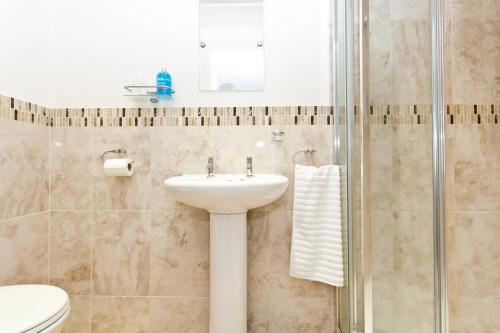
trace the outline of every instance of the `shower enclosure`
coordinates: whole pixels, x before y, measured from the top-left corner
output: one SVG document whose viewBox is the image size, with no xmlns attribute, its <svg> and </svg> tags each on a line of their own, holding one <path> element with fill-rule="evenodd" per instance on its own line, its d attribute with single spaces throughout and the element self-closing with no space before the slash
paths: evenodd
<svg viewBox="0 0 500 333">
<path fill-rule="evenodd" d="M 344 332 L 500 332 L 500 268 L 500 211 L 500 152 L 498 148 L 500 137 L 500 28 L 498 21 L 500 2 L 495 0 L 472 1 L 466 0 L 341 0 L 334 2 L 335 108 L 339 118 L 334 127 L 339 148 L 338 159 L 344 170 L 344 220 L 347 286 L 337 291 L 338 329 Z"/>
</svg>

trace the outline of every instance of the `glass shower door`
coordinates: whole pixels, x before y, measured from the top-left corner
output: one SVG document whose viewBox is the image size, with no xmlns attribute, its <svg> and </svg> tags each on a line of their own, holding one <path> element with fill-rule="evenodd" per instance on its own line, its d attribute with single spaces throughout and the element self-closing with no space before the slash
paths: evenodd
<svg viewBox="0 0 500 333">
<path fill-rule="evenodd" d="M 436 104 L 432 89 L 437 81 L 432 70 L 443 70 L 436 61 L 436 46 L 442 41 L 433 41 L 436 20 L 431 16 L 431 4 L 437 4 L 439 0 L 412 1 L 396 0 L 340 0 L 345 18 L 342 31 L 345 37 L 345 78 L 337 82 L 339 92 L 345 87 L 346 121 L 346 151 L 346 163 L 347 174 L 353 177 L 350 184 L 347 176 L 347 209 L 354 213 L 348 214 L 349 286 L 343 292 L 348 296 L 340 300 L 339 309 L 349 308 L 352 313 L 340 317 L 341 332 L 420 332 L 427 333 L 438 332 L 435 314 L 442 296 L 435 287 L 436 277 L 440 278 L 442 254 L 437 252 L 440 240 L 435 217 L 442 209 L 436 205 L 436 171 L 439 167 L 435 156 L 437 144 L 443 131 L 435 126 L 440 118 L 432 118 L 442 105 Z"/>
</svg>

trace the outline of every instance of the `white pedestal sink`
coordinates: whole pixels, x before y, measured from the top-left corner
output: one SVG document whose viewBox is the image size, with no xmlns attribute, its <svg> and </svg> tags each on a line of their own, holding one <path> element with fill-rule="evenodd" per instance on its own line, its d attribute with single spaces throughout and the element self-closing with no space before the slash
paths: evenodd
<svg viewBox="0 0 500 333">
<path fill-rule="evenodd" d="M 277 200 L 286 190 L 288 185 L 288 179 L 282 175 L 257 174 L 253 176 L 224 174 L 209 178 L 205 175 L 187 175 L 166 179 L 165 184 L 176 200 L 192 206 L 204 209 L 210 213 L 210 333 L 243 333 L 247 331 L 247 224 L 246 211 L 265 205 Z"/>
</svg>

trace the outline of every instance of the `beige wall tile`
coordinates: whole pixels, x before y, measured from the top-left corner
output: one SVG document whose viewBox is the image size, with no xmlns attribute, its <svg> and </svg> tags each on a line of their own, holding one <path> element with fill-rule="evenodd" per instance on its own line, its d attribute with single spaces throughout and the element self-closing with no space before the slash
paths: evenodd
<svg viewBox="0 0 500 333">
<path fill-rule="evenodd" d="M 144 333 L 151 332 L 150 311 L 150 299 L 142 297 L 94 297 L 92 301 L 91 316 L 91 333 L 98 333 L 123 332 L 132 333 Z"/>
<path fill-rule="evenodd" d="M 394 214 L 390 211 L 372 211 L 372 262 L 373 282 L 374 308 L 379 307 L 379 300 L 392 298 L 394 293 L 394 285 L 396 281 L 395 274 L 395 245 L 396 241 L 395 232 L 395 221 Z"/>
<path fill-rule="evenodd" d="M 151 332 L 156 333 L 208 333 L 209 329 L 209 302 L 208 298 L 170 298 L 156 297 L 151 299 Z"/>
<path fill-rule="evenodd" d="M 395 313 L 394 322 L 394 332 L 417 333 L 435 333 L 434 324 L 434 301 L 432 300 L 399 300 L 395 301 L 395 306 L 397 313 Z"/>
<path fill-rule="evenodd" d="M 395 211 L 406 210 L 432 210 L 432 144 L 431 127 L 428 125 L 400 125 L 398 126 L 393 126 L 393 184 L 394 188 L 393 195 L 393 207 Z"/>
<path fill-rule="evenodd" d="M 51 212 L 50 231 L 50 272 L 50 283 L 58 286 L 66 290 L 69 294 L 76 295 L 90 295 L 91 283 L 91 223 L 92 213 L 89 211 L 56 211 Z"/>
<path fill-rule="evenodd" d="M 152 172 L 151 185 L 152 196 L 151 205 L 153 210 L 177 210 L 188 209 L 188 207 L 175 201 L 164 185 L 165 179 L 183 174 L 203 174 L 207 173 L 207 162 L 210 155 L 209 146 L 209 134 L 210 129 L 207 127 L 192 127 L 188 128 L 180 127 L 170 127 L 166 128 L 155 128 L 151 129 L 152 136 L 151 153 Z M 219 170 L 219 165 L 215 164 L 216 171 Z"/>
<path fill-rule="evenodd" d="M 71 311 L 68 317 L 65 322 L 61 333 L 90 333 L 90 305 L 91 301 L 90 296 L 70 296 Z"/>
<path fill-rule="evenodd" d="M 391 25 L 391 98 L 392 104 L 427 104 L 431 102 L 431 54 L 430 25 L 429 21 L 423 20 L 392 20 Z"/>
<path fill-rule="evenodd" d="M 150 139 L 150 133 L 148 128 L 99 128 L 94 130 L 93 159 L 93 191 L 94 209 L 99 210 L 141 210 L 150 209 L 150 156 L 151 152 Z M 127 150 L 127 158 L 132 158 L 135 162 L 135 171 L 133 177 L 107 177 L 104 175 L 103 166 L 100 156 L 106 151 L 119 148 Z"/>
<path fill-rule="evenodd" d="M 430 1 L 412 0 L 390 0 L 390 15 L 392 20 L 413 20 L 417 19 L 424 20 L 430 20 Z"/>
<path fill-rule="evenodd" d="M 433 215 L 431 210 L 426 212 L 398 212 L 395 217 L 395 260 L 396 282 L 396 296 L 401 299 L 416 300 L 433 300 L 434 292 L 434 283 L 433 230 Z"/>
<path fill-rule="evenodd" d="M 248 305 L 248 332 L 251 333 L 255 332 L 262 333 L 288 332 L 329 333 L 333 331 L 333 322 L 329 312 L 329 298 L 280 298 L 250 298 Z"/>
<path fill-rule="evenodd" d="M 49 230 L 49 213 L 42 213 L 0 221 L 0 264 L 0 285 L 39 283 L 44 284 L 48 283 L 48 252 Z"/>
<path fill-rule="evenodd" d="M 492 333 L 497 333 L 500 326 L 500 318 L 498 315 L 500 312 L 500 302 L 496 301 L 494 302 L 462 302 L 454 305 L 450 314 L 450 333 L 475 333 L 479 332 Z"/>
<path fill-rule="evenodd" d="M 375 20 L 390 19 L 391 0 L 379 0 L 377 1 L 371 1 L 369 2 L 369 6 L 370 20 Z"/>
<path fill-rule="evenodd" d="M 369 100 L 371 104 L 391 104 L 391 44 L 391 22 L 389 18 L 384 19 L 372 19 L 370 22 L 370 38 L 369 67 Z M 374 17 L 371 13 L 369 17 Z M 375 2 L 370 2 L 371 4 Z"/>
<path fill-rule="evenodd" d="M 92 237 L 93 291 L 95 295 L 140 296 L 149 295 L 150 261 L 149 255 L 150 251 L 149 234 L 150 212 L 123 212 L 98 212 L 94 213 L 92 229 Z"/>
<path fill-rule="evenodd" d="M 214 156 L 216 170 L 221 173 L 238 173 L 242 174 L 246 173 L 246 157 L 250 156 L 253 157 L 254 172 L 258 173 L 266 172 L 268 173 L 273 172 L 273 163 L 271 133 L 272 128 L 264 126 L 248 127 L 244 128 L 233 126 L 231 127 L 215 127 L 211 129 L 210 136 L 210 154 Z"/>
<path fill-rule="evenodd" d="M 455 201 L 451 209 L 460 210 L 493 210 L 500 209 L 500 170 L 500 151 L 497 144 L 500 140 L 500 127 L 493 125 L 456 125 L 455 130 L 455 154 L 454 167 L 455 191 L 453 194 Z"/>
<path fill-rule="evenodd" d="M 373 307 L 373 322 L 374 332 L 379 333 L 391 333 L 395 332 L 396 308 L 395 301 L 391 299 L 377 299 Z"/>
<path fill-rule="evenodd" d="M 158 296 L 209 296 L 210 248 L 209 213 L 193 208 L 184 211 L 169 211 L 153 212 L 151 234 L 151 295 Z"/>
<path fill-rule="evenodd" d="M 500 3 L 496 0 L 448 0 L 451 4 L 452 15 L 454 20 L 465 19 L 497 19 L 500 15 Z"/>
<path fill-rule="evenodd" d="M 453 57 L 453 102 L 459 104 L 495 104 L 500 103 L 500 26 L 498 23 L 498 16 L 491 19 L 483 18 L 489 14 L 483 14 L 482 19 L 466 19 L 454 20 L 452 29 Z"/>
<path fill-rule="evenodd" d="M 449 221 L 452 225 L 454 243 L 451 248 L 450 259 L 456 269 L 467 270 L 477 270 L 492 269 L 500 266 L 500 242 L 498 242 L 498 235 L 500 235 L 500 212 L 481 212 L 456 212 L 453 214 L 456 219 Z"/>
<path fill-rule="evenodd" d="M 456 275 L 457 282 L 460 287 L 457 291 L 457 299 L 462 302 L 465 301 L 474 301 L 493 300 L 500 301 L 500 269 L 496 267 L 486 267 L 482 269 L 461 269 L 456 271 L 448 272 L 448 275 Z"/>
<path fill-rule="evenodd" d="M 50 157 L 50 178 L 51 210 L 84 210 L 92 208 L 92 134 L 91 129 L 86 128 L 51 128 Z"/>
<path fill-rule="evenodd" d="M 44 211 L 48 209 L 48 131 L 45 127 L 13 121 L 0 120 L 0 177 L 2 181 L 0 188 L 0 220 Z"/>
<path fill-rule="evenodd" d="M 323 283 L 293 278 L 289 276 L 289 268 L 292 222 L 292 216 L 291 212 L 283 211 L 277 211 L 273 213 L 269 213 L 258 211 L 252 211 L 249 213 L 248 230 L 248 283 L 249 297 L 284 297 L 288 296 L 311 297 L 322 297 L 329 298 L 331 287 Z"/>
<path fill-rule="evenodd" d="M 452 29 L 453 21 L 451 15 L 451 5 L 445 1 L 444 6 L 444 24 L 443 39 L 444 75 L 444 103 L 448 105 L 453 103 L 453 56 L 452 37 L 453 39 Z"/>
<path fill-rule="evenodd" d="M 394 177 L 393 158 L 393 131 L 391 126 L 379 125 L 373 125 L 370 130 L 371 140 L 370 145 L 371 153 L 369 163 L 371 186 L 370 190 L 371 196 L 371 209 L 376 210 L 391 210 L 393 205 L 392 202 L 392 194 L 394 190 L 393 177 Z"/>
<path fill-rule="evenodd" d="M 450 292 L 450 332 L 495 332 L 500 325 L 498 319 L 500 292 L 500 273 L 497 268 L 499 264 L 500 252 L 500 246 L 497 239 L 500 232 L 500 212 L 476 212 L 452 212 L 448 218 L 448 255 L 449 259 L 448 283 L 452 288 Z"/>
<path fill-rule="evenodd" d="M 446 194 L 446 208 L 453 211 L 455 203 L 455 175 L 454 171 L 455 157 L 456 144 L 455 140 L 456 136 L 456 132 L 455 130 L 457 125 L 451 125 L 447 124 L 445 130 L 446 134 L 445 153 L 445 160 Z"/>
</svg>

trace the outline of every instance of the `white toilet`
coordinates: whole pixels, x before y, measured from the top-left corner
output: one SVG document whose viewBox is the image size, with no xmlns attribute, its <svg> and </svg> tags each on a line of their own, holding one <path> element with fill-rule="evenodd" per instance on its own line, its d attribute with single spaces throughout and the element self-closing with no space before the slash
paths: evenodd
<svg viewBox="0 0 500 333">
<path fill-rule="evenodd" d="M 63 290 L 57 287 L 45 285 L 15 285 L 0 287 L 0 333 L 57 333 L 61 331 L 63 323 L 66 319 L 70 311 L 70 304 L 68 294 Z"/>
</svg>

